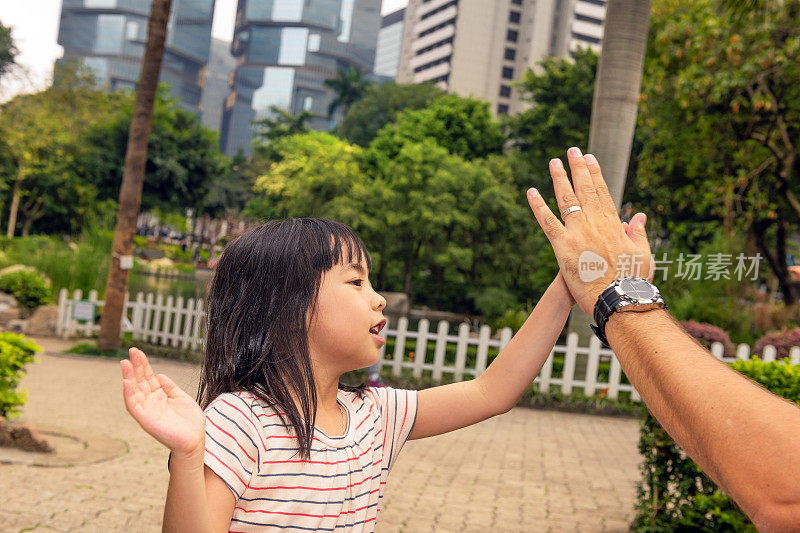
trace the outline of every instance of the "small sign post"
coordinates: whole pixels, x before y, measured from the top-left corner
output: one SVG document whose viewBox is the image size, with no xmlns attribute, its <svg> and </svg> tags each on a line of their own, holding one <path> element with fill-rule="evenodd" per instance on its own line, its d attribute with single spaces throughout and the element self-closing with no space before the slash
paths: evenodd
<svg viewBox="0 0 800 533">
<path fill-rule="evenodd" d="M 73 304 L 73 319 L 77 321 L 89 322 L 93 322 L 95 318 L 95 303 L 87 300 L 76 300 Z"/>
</svg>

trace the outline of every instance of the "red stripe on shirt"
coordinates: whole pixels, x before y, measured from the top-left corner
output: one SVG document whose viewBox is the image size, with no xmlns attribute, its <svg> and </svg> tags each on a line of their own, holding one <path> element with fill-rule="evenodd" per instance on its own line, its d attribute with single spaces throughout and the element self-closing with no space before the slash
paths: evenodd
<svg viewBox="0 0 800 533">
<path fill-rule="evenodd" d="M 245 455 L 252 461 L 255 462 L 256 460 L 249 455 L 245 449 L 241 446 L 236 438 L 214 422 L 207 414 L 205 418 L 218 429 L 231 438 Z"/>
<path fill-rule="evenodd" d="M 267 451 L 267 448 L 262 437 L 260 432 L 255 424 L 250 417 L 246 415 L 246 414 L 237 407 L 226 401 L 226 400 L 222 399 L 222 401 L 237 411 L 245 417 L 250 423 L 256 431 L 263 446 L 265 451 Z"/>
<path fill-rule="evenodd" d="M 213 457 L 221 464 L 224 466 L 233 473 L 246 488 L 249 488 L 249 486 L 233 469 L 220 459 L 212 452 L 210 450 L 206 449 L 206 453 L 208 453 Z"/>
</svg>

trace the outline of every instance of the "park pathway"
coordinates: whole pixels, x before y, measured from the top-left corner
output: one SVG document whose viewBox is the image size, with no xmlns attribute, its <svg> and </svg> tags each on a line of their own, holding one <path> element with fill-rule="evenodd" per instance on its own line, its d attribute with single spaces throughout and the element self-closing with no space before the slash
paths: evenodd
<svg viewBox="0 0 800 533">
<path fill-rule="evenodd" d="M 377 532 L 572 532 L 627 531 L 634 504 L 639 458 L 636 448 L 639 427 L 635 420 L 515 408 L 509 413 L 464 430 L 407 444 L 392 472 L 378 525 Z M 66 467 L 43 467 L 0 463 L 0 531 L 159 532 L 168 478 L 165 450 L 142 431 L 123 409 L 118 361 L 106 359 L 55 355 L 65 344 L 41 338 L 40 342 L 50 353 L 39 355 L 39 362 L 30 366 L 22 386 L 28 390 L 28 401 L 21 419 L 73 435 L 100 435 L 124 441 L 128 451 L 108 461 Z M 168 374 L 187 391 L 194 391 L 200 368 L 171 360 L 153 360 L 154 371 Z"/>
</svg>

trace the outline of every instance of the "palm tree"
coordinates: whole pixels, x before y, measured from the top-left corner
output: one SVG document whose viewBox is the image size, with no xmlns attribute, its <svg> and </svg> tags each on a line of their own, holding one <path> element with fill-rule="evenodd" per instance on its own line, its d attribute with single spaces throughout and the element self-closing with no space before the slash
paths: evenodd
<svg viewBox="0 0 800 533">
<path fill-rule="evenodd" d="M 604 176 L 616 205 L 620 207 L 626 178 L 637 114 L 643 66 L 650 19 L 650 0 L 609 0 L 607 5 L 601 54 L 599 60 L 593 100 L 588 152 L 596 156 L 602 167 Z M 578 333 L 585 344 L 592 335 L 589 325 L 593 320 L 576 306 L 571 313 L 569 330 Z M 585 370 L 585 365 L 580 362 L 575 368 Z"/>
<path fill-rule="evenodd" d="M 309 129 L 306 123 L 315 116 L 310 111 L 301 111 L 298 115 L 294 115 L 276 106 L 271 106 L 270 110 L 273 116 L 252 122 L 256 130 L 256 135 L 259 139 L 269 142 L 284 137 L 308 132 Z"/>
<path fill-rule="evenodd" d="M 361 99 L 369 85 L 368 81 L 364 79 L 362 72 L 351 66 L 347 69 L 342 69 L 338 71 L 336 77 L 324 80 L 324 85 L 336 92 L 336 96 L 330 104 L 328 108 L 328 116 L 330 117 L 341 107 L 345 114 L 352 104 Z"/>
<path fill-rule="evenodd" d="M 130 264 L 121 264 L 123 259 L 132 258 L 133 250 L 133 240 L 141 199 L 154 104 L 165 43 L 167 24 L 172 0 L 152 0 L 147 40 L 129 134 L 123 177 L 120 191 L 116 225 L 112 247 L 111 265 L 106 286 L 104 310 L 102 314 L 98 339 L 98 349 L 117 349 L 120 345 L 120 332 L 122 315 L 124 310 L 124 299 L 128 285 L 128 271 Z"/>
</svg>

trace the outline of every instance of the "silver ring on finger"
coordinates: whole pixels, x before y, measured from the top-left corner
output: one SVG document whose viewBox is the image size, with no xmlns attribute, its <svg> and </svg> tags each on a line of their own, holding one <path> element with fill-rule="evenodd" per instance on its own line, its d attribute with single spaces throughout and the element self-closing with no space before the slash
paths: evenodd
<svg viewBox="0 0 800 533">
<path fill-rule="evenodd" d="M 571 206 L 561 211 L 561 216 L 562 220 L 568 215 L 573 212 L 582 211 L 582 210 L 581 206 Z"/>
</svg>

